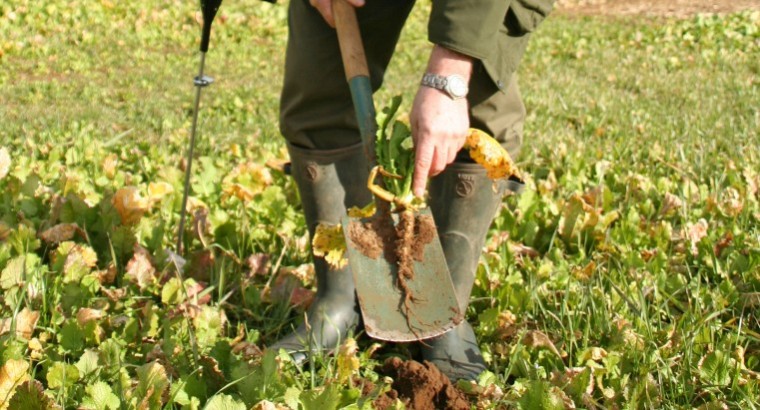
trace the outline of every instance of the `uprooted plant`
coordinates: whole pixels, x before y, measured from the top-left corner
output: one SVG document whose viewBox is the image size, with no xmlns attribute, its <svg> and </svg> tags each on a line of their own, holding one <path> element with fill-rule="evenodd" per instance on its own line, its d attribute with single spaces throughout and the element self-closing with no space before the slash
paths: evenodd
<svg viewBox="0 0 760 410">
<path fill-rule="evenodd" d="M 395 96 L 389 106 L 384 109 L 378 117 L 378 129 L 375 146 L 377 164 L 371 169 L 367 186 L 377 200 L 364 208 L 348 210 L 352 220 L 348 230 L 349 240 L 366 256 L 372 259 L 382 256 L 398 268 L 396 287 L 402 292 L 405 311 L 410 313 L 409 304 L 414 298 L 407 281 L 414 279 L 414 262 L 423 262 L 425 246 L 435 239 L 437 234 L 432 216 L 419 212 L 428 206 L 423 199 L 413 195 L 412 187 L 415 153 L 411 131 L 405 116 L 397 114 L 402 99 Z M 472 159 L 487 169 L 489 178 L 496 180 L 520 175 L 509 155 L 497 141 L 480 130 L 471 129 L 464 146 L 470 153 Z M 341 226 L 329 226 L 319 225 L 313 240 L 314 255 L 323 256 L 333 267 L 343 267 L 347 262 L 345 258 L 346 245 Z M 392 214 L 398 215 L 398 222 L 394 224 Z"/>
</svg>

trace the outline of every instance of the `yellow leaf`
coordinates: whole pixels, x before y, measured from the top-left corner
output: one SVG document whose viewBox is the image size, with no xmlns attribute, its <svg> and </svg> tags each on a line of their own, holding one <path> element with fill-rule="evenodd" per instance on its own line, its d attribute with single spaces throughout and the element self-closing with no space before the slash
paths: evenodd
<svg viewBox="0 0 760 410">
<path fill-rule="evenodd" d="M 8 174 L 10 170 L 11 163 L 11 159 L 8 150 L 4 147 L 0 147 L 0 180 L 4 179 Z"/>
<path fill-rule="evenodd" d="M 346 244 L 341 225 L 329 226 L 331 225 L 318 224 L 312 243 L 313 252 L 315 256 L 324 257 L 330 266 L 336 269 L 340 269 L 346 266 L 348 260 L 344 257 L 346 250 Z"/>
<path fill-rule="evenodd" d="M 273 179 L 270 170 L 266 166 L 252 162 L 237 165 L 222 181 L 222 187 L 225 197 L 235 196 L 242 201 L 249 201 L 273 183 Z"/>
<path fill-rule="evenodd" d="M 590 279 L 596 268 L 596 264 L 594 261 L 590 261 L 584 268 L 577 267 L 573 269 L 572 274 L 576 279 L 582 280 L 586 280 Z"/>
<path fill-rule="evenodd" d="M 120 216 L 121 220 L 124 225 L 134 225 L 140 220 L 148 208 L 148 201 L 140 195 L 138 188 L 134 187 L 125 187 L 117 191 L 112 200 L 115 207 Z"/>
<path fill-rule="evenodd" d="M 162 181 L 160 182 L 151 182 L 148 187 L 148 197 L 150 201 L 155 202 L 159 201 L 168 195 L 174 192 L 173 186 L 168 183 Z"/>
<path fill-rule="evenodd" d="M 0 370 L 0 410 L 4 410 L 8 408 L 8 404 L 18 386 L 31 378 L 27 372 L 29 365 L 26 361 L 11 359 L 10 358 Z"/>
<path fill-rule="evenodd" d="M 46 242 L 54 244 L 62 242 L 71 240 L 79 229 L 78 225 L 74 223 L 62 223 L 64 224 L 59 224 L 46 230 L 40 234 L 40 238 Z"/>
<path fill-rule="evenodd" d="M 359 358 L 357 356 L 358 346 L 354 338 L 348 338 L 339 348 L 337 355 L 338 379 L 342 382 L 348 381 L 355 372 L 357 372 L 360 366 Z"/>
<path fill-rule="evenodd" d="M 108 179 L 113 179 L 115 176 L 116 170 L 118 163 L 118 158 L 116 154 L 109 154 L 103 161 L 102 166 L 104 173 Z"/>
<path fill-rule="evenodd" d="M 356 207 L 351 207 L 348 211 L 348 216 L 352 218 L 368 218 L 374 215 L 376 211 L 376 206 L 374 202 L 372 202 L 366 206 L 362 208 Z"/>
<path fill-rule="evenodd" d="M 476 162 L 486 168 L 488 177 L 493 180 L 515 176 L 522 179 L 509 153 L 494 139 L 482 131 L 475 129 L 470 129 L 464 147 L 469 149 L 471 158 Z"/>
</svg>

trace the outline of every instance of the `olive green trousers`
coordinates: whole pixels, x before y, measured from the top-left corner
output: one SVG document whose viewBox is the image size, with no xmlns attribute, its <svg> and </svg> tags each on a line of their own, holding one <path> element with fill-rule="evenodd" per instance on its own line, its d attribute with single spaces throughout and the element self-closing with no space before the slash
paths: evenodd
<svg viewBox="0 0 760 410">
<path fill-rule="evenodd" d="M 286 53 L 284 83 L 281 96 L 280 115 L 281 132 L 288 142 L 301 148 L 323 150 L 353 146 L 361 141 L 349 88 L 346 80 L 335 29 L 326 24 L 319 12 L 309 4 L 309 0 L 291 0 L 289 6 L 289 36 Z M 500 91 L 480 63 L 476 62 L 471 79 L 468 97 L 471 126 L 487 132 L 499 140 L 514 158 L 518 155 L 522 140 L 525 110 L 514 75 L 506 91 Z M 357 9 L 357 15 L 366 52 L 373 91 L 380 88 L 404 24 L 414 4 L 414 0 L 367 0 L 365 6 Z M 403 85 L 414 89 L 418 86 L 417 82 Z"/>
</svg>

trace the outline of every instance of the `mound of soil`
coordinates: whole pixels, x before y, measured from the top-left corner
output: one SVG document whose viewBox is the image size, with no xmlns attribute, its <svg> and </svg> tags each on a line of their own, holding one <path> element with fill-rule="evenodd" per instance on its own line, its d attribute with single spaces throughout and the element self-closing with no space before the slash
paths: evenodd
<svg viewBox="0 0 760 410">
<path fill-rule="evenodd" d="M 392 390 L 379 397 L 373 404 L 378 410 L 384 410 L 392 405 L 399 398 L 410 410 L 467 410 L 472 407 L 464 392 L 459 389 L 431 363 L 426 361 L 422 363 L 412 360 L 404 361 L 397 357 L 386 360 L 380 373 L 393 378 Z"/>
</svg>

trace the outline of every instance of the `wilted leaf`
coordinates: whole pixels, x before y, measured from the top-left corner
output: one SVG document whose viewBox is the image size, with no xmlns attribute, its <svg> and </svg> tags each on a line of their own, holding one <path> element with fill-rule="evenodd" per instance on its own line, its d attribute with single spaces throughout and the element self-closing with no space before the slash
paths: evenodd
<svg viewBox="0 0 760 410">
<path fill-rule="evenodd" d="M 539 348 L 545 348 L 549 350 L 553 353 L 557 355 L 557 357 L 561 357 L 560 353 L 554 344 L 548 336 L 544 333 L 540 331 L 536 330 L 532 330 L 527 332 L 523 338 L 522 343 L 528 347 Z"/>
<path fill-rule="evenodd" d="M 16 315 L 15 322 L 15 331 L 17 336 L 24 339 L 29 340 L 32 336 L 40 315 L 39 311 L 32 311 L 25 307 Z M 7 318 L 0 320 L 0 335 L 10 332 L 13 322 L 13 318 Z"/>
<path fill-rule="evenodd" d="M 722 212 L 726 215 L 730 217 L 735 217 L 739 215 L 742 211 L 744 207 L 744 202 L 740 194 L 734 187 L 730 187 L 722 193 L 721 198 L 720 208 Z"/>
<path fill-rule="evenodd" d="M 680 209 L 683 205 L 683 201 L 678 197 L 670 193 L 666 193 L 663 200 L 662 206 L 660 210 L 660 216 L 666 216 Z"/>
<path fill-rule="evenodd" d="M 136 285 L 142 290 L 143 290 L 156 281 L 156 270 L 151 261 L 148 251 L 138 245 L 135 245 L 135 251 L 132 259 L 128 262 L 126 267 L 125 278 Z"/>
<path fill-rule="evenodd" d="M 346 244 L 341 225 L 332 225 L 318 224 L 314 237 L 312 241 L 313 255 L 320 257 L 324 257 L 327 263 L 335 269 L 341 269 L 346 266 L 348 261 L 344 256 L 346 251 Z"/>
<path fill-rule="evenodd" d="M 261 253 L 257 253 L 250 256 L 246 259 L 246 263 L 250 270 L 250 274 L 254 276 L 258 275 L 262 276 L 267 274 L 269 270 L 270 260 L 269 255 Z"/>
<path fill-rule="evenodd" d="M 10 359 L 0 369 L 0 410 L 4 410 L 9 408 L 9 401 L 14 394 L 18 386 L 31 378 L 27 372 L 29 365 L 26 361 Z"/>
<path fill-rule="evenodd" d="M 62 223 L 64 224 L 59 224 L 46 230 L 40 234 L 40 238 L 44 240 L 45 242 L 55 244 L 73 239 L 74 236 L 80 229 L 77 224 L 73 223 Z"/>
<path fill-rule="evenodd" d="M 582 365 L 589 361 L 598 362 L 602 361 L 608 354 L 606 350 L 602 348 L 598 347 L 590 347 L 582 352 L 579 357 L 579 361 Z"/>
<path fill-rule="evenodd" d="M 88 322 L 98 320 L 104 316 L 104 312 L 102 310 L 87 308 L 81 308 L 77 313 L 76 318 L 78 323 L 80 327 L 84 327 Z"/>
<path fill-rule="evenodd" d="M 357 358 L 358 346 L 356 342 L 353 338 L 347 338 L 341 346 L 339 347 L 337 355 L 337 362 L 338 380 L 341 382 L 346 382 L 358 371 L 360 364 L 358 356 Z"/>
<path fill-rule="evenodd" d="M 304 288 L 299 286 L 294 289 L 291 293 L 289 301 L 291 306 L 304 310 L 308 309 L 314 300 L 315 298 L 315 292 L 312 290 Z"/>
<path fill-rule="evenodd" d="M 123 225 L 132 225 L 137 224 L 144 214 L 148 209 L 148 201 L 144 198 L 141 195 L 138 188 L 134 187 L 126 187 L 118 190 L 113 197 L 112 202 L 120 217 Z"/>
<path fill-rule="evenodd" d="M 287 410 L 290 408 L 274 403 L 273 403 L 267 400 L 263 400 L 253 406 L 254 407 L 250 410 Z"/>
<path fill-rule="evenodd" d="M 691 246 L 690 248 L 692 255 L 696 256 L 698 254 L 698 250 L 697 246 L 700 241 L 707 236 L 708 223 L 705 219 L 701 219 L 696 223 L 688 223 L 684 229 L 684 236 L 689 242 Z"/>
</svg>

